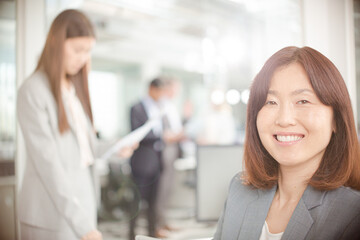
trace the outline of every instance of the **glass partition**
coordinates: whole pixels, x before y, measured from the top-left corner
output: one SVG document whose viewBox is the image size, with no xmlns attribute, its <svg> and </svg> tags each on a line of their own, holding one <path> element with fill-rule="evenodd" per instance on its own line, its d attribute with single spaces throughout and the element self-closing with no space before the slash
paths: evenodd
<svg viewBox="0 0 360 240">
<path fill-rule="evenodd" d="M 15 50 L 16 42 L 16 15 L 15 0 L 2 0 L 0 3 L 0 211 L 2 216 L 0 220 L 0 239 L 16 239 L 16 235 L 15 194 L 15 162 L 16 130 L 16 118 L 15 114 L 16 102 L 16 54 Z"/>
<path fill-rule="evenodd" d="M 360 1 L 358 0 L 354 0 L 354 17 L 355 45 L 355 50 L 356 62 L 355 60 L 356 68 L 356 84 L 357 92 L 356 90 L 357 102 L 357 128 L 359 137 L 360 139 Z"/>
<path fill-rule="evenodd" d="M 15 48 L 16 42 L 16 23 L 15 16 L 16 12 L 15 7 L 15 1 L 0 1 L 0 161 L 14 161 L 15 148 L 16 124 L 15 110 L 16 104 L 16 72 L 15 68 L 16 56 Z"/>
</svg>

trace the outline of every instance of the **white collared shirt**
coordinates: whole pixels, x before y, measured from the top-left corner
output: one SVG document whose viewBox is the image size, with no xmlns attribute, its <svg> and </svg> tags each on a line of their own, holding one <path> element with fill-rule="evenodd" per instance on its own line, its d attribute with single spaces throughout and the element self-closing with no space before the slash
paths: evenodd
<svg viewBox="0 0 360 240">
<path fill-rule="evenodd" d="M 270 232 L 266 221 L 265 222 L 263 226 L 261 235 L 259 239 L 260 240 L 280 240 L 284 232 L 276 233 L 275 234 Z"/>
<path fill-rule="evenodd" d="M 73 120 L 75 134 L 78 141 L 81 159 L 81 163 L 84 168 L 94 163 L 94 157 L 92 152 L 90 146 L 88 127 L 88 123 L 86 115 L 81 103 L 76 94 L 73 84 L 70 84 L 70 90 L 63 85 L 62 86 L 62 91 L 64 99 L 69 107 L 70 113 Z"/>
<path fill-rule="evenodd" d="M 181 117 L 177 109 L 175 104 L 169 99 L 163 99 L 161 105 L 162 103 L 162 107 L 164 114 L 167 118 L 171 132 L 178 134 L 182 131 L 183 127 L 182 124 Z"/>
<path fill-rule="evenodd" d="M 157 102 L 150 97 L 151 96 L 146 96 L 142 101 L 143 104 L 149 120 L 151 120 L 150 119 L 155 121 L 153 129 L 154 134 L 157 136 L 161 136 L 163 132 L 162 119 L 162 113 L 160 103 Z"/>
</svg>

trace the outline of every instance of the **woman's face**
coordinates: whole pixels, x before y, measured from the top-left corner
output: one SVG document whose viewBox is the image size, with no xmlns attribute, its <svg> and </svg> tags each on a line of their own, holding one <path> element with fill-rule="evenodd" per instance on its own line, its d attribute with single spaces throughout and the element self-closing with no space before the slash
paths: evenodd
<svg viewBox="0 0 360 240">
<path fill-rule="evenodd" d="M 323 105 L 316 95 L 311 85 L 307 74 L 302 66 L 296 62 L 292 64 L 279 68 L 274 74 L 271 80 L 266 102 L 258 114 L 257 119 L 257 129 L 262 143 L 271 156 L 279 163 L 281 167 L 296 167 L 296 166 L 314 171 L 318 168 L 326 148 L 329 143 L 335 125 L 333 121 L 333 111 L 332 107 Z"/>
<path fill-rule="evenodd" d="M 76 37 L 74 38 L 69 38 L 65 40 L 64 49 L 64 68 L 65 74 L 72 75 L 73 75 L 77 74 L 80 70 L 90 59 L 91 50 L 96 40 L 92 37 Z"/>
</svg>

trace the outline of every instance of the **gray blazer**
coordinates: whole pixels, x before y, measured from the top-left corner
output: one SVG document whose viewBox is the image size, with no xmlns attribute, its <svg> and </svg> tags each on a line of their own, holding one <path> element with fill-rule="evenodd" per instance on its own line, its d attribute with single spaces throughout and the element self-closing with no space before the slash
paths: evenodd
<svg viewBox="0 0 360 240">
<path fill-rule="evenodd" d="M 37 71 L 26 80 L 18 91 L 17 108 L 17 115 L 24 138 L 26 147 L 26 163 L 22 187 L 19 198 L 19 218 L 21 222 L 29 225 L 56 231 L 72 231 L 79 238 L 92 230 L 96 229 L 96 202 L 92 167 L 81 167 L 79 147 L 67 105 L 64 106 L 70 126 L 70 131 L 60 134 L 58 127 L 57 107 L 46 76 L 43 72 Z M 89 121 L 88 122 L 90 142 L 93 153 L 95 154 L 96 137 Z"/>
<path fill-rule="evenodd" d="M 341 187 L 335 190 L 329 191 L 319 191 L 308 185 L 293 214 L 281 239 L 284 240 L 332 240 L 347 239 L 351 240 L 360 239 L 360 192 L 347 187 Z M 259 240 L 261 232 L 275 193 L 276 187 L 269 190 L 262 190 L 243 185 L 239 174 L 233 178 L 231 183 L 228 196 L 223 213 L 218 223 L 218 227 L 214 237 L 215 240 Z"/>
</svg>

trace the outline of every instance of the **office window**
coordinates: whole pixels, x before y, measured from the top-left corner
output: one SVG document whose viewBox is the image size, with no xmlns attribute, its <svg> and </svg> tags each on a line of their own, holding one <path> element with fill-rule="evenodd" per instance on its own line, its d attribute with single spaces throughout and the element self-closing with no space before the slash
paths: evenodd
<svg viewBox="0 0 360 240">
<path fill-rule="evenodd" d="M 357 128 L 359 136 L 360 138 L 360 1 L 358 0 L 354 0 L 354 21 L 355 41 L 355 50 L 356 62 L 355 60 L 356 68 L 356 83 L 357 89 L 356 93 L 357 97 Z"/>
<path fill-rule="evenodd" d="M 241 131 L 245 130 L 246 98 L 251 81 L 269 56 L 279 49 L 289 45 L 302 46 L 302 20 L 300 0 L 253 0 L 249 1 L 239 0 L 159 0 L 155 1 L 145 0 L 74 0 L 46 0 L 47 29 L 53 18 L 65 8 L 77 8 L 89 16 L 96 29 L 97 41 L 93 51 L 93 70 L 113 74 L 117 78 L 118 102 L 109 104 L 109 108 L 115 107 L 119 110 L 113 112 L 114 118 L 119 119 L 119 126 L 113 131 L 114 135 L 120 136 L 129 130 L 129 121 L 128 112 L 132 104 L 146 93 L 147 83 L 158 74 L 163 73 L 172 74 L 183 82 L 183 90 L 178 103 L 180 112 L 183 104 L 190 103 L 194 106 L 194 115 L 199 115 L 201 109 L 209 108 L 209 97 L 214 89 L 221 89 L 226 94 L 230 89 L 242 95 L 241 101 L 231 105 L 237 127 Z M 93 105 L 101 105 L 99 88 L 93 88 Z M 98 124 L 100 132 L 107 132 L 100 126 L 107 126 L 106 121 Z M 129 71 L 136 73 L 129 76 Z M 93 78 L 92 82 L 101 81 Z M 103 137 L 110 137 L 107 133 Z"/>
<path fill-rule="evenodd" d="M 16 31 L 15 8 L 15 1 L 0 1 L 0 161 L 13 161 L 15 152 L 16 122 L 15 110 L 16 102 L 16 71 L 15 67 L 16 57 L 15 47 L 16 41 Z"/>
<path fill-rule="evenodd" d="M 2 216 L 0 220 L 0 239 L 16 239 L 15 204 L 15 188 L 13 178 L 15 172 L 14 159 L 15 155 L 16 133 L 16 118 L 15 114 L 16 102 L 16 54 L 15 50 L 16 40 L 16 21 L 15 17 L 16 13 L 15 4 L 15 0 L 2 0 L 0 3 L 0 212 Z"/>
</svg>

